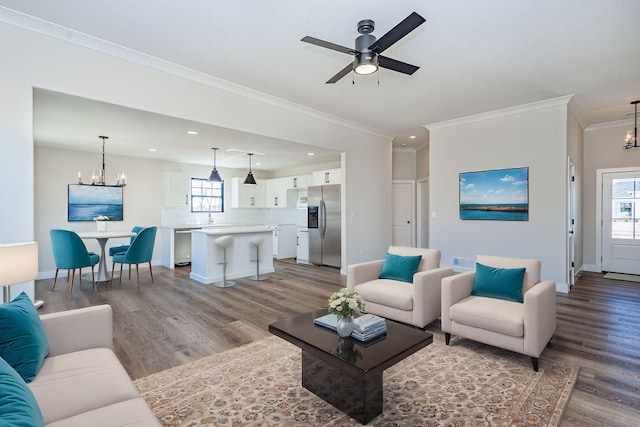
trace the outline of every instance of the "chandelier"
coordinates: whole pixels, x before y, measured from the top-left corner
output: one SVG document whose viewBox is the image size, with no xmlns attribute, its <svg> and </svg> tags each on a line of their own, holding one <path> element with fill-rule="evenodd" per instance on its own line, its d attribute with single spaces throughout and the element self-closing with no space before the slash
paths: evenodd
<svg viewBox="0 0 640 427">
<path fill-rule="evenodd" d="M 107 186 L 106 182 L 105 165 L 105 146 L 106 140 L 110 137 L 106 136 L 99 136 L 100 139 L 102 139 L 102 166 L 101 170 L 95 171 L 92 172 L 91 182 L 90 184 L 82 182 L 82 176 L 80 171 L 78 171 L 78 184 L 84 185 Z M 116 174 L 116 184 L 109 186 L 122 187 L 126 186 L 127 182 L 127 178 L 124 172 Z"/>
<path fill-rule="evenodd" d="M 637 135 L 637 123 L 638 103 L 640 103 L 640 100 L 637 100 L 630 103 L 635 106 L 634 119 L 634 132 L 628 131 L 626 136 L 624 140 L 624 148 L 629 149 L 640 148 L 638 144 Z"/>
</svg>

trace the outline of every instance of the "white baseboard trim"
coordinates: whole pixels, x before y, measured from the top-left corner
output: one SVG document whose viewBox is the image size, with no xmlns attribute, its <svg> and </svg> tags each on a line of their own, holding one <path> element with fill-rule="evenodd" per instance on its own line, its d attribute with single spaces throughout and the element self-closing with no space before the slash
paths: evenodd
<svg viewBox="0 0 640 427">
<path fill-rule="evenodd" d="M 582 271 L 591 272 L 602 272 L 602 271 L 597 265 L 587 264 L 583 264 L 582 268 L 581 266 Z"/>
</svg>

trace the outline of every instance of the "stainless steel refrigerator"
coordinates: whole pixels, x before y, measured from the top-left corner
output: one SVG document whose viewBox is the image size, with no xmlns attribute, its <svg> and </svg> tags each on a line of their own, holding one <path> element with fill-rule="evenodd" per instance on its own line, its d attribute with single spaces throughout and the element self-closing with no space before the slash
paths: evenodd
<svg viewBox="0 0 640 427">
<path fill-rule="evenodd" d="M 309 235 L 309 259 L 312 264 L 337 267 L 341 267 L 341 216 L 340 185 L 324 185 L 320 186 L 312 186 L 308 187 L 308 200 L 307 214 L 308 219 L 307 223 Z"/>
</svg>

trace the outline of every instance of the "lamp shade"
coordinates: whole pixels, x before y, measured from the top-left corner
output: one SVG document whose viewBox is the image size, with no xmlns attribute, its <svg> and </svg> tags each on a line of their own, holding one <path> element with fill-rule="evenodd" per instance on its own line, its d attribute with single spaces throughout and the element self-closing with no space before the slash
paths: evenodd
<svg viewBox="0 0 640 427">
<path fill-rule="evenodd" d="M 249 172 L 246 178 L 243 183 L 243 184 L 248 185 L 257 185 L 257 183 L 252 173 L 253 172 Z"/>
<path fill-rule="evenodd" d="M 7 286 L 26 282 L 37 278 L 38 274 L 38 242 L 27 242 L 25 243 L 0 244 L 0 286 Z"/>
<path fill-rule="evenodd" d="M 221 176 L 220 175 L 216 169 L 214 168 L 211 172 L 211 173 L 208 179 L 209 182 L 222 182 Z"/>
</svg>

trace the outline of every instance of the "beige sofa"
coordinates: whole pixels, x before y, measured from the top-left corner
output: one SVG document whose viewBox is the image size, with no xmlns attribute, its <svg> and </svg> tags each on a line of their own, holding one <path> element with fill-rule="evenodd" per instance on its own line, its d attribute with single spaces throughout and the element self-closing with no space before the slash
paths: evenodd
<svg viewBox="0 0 640 427">
<path fill-rule="evenodd" d="M 477 262 L 483 265 L 502 269 L 525 268 L 522 286 L 523 303 L 501 299 L 471 295 L 474 284 L 475 271 L 455 275 L 442 280 L 442 308 L 441 327 L 445 335 L 445 342 L 448 346 L 452 334 L 530 356 L 534 370 L 538 372 L 538 358 L 553 335 L 556 327 L 556 289 L 555 282 L 547 280 L 541 281 L 541 264 L 539 260 L 510 258 L 478 255 Z"/>
<path fill-rule="evenodd" d="M 347 266 L 347 288 L 359 292 L 366 304 L 366 312 L 422 328 L 435 320 L 440 316 L 441 304 L 441 279 L 453 274 L 452 268 L 440 268 L 440 251 L 435 249 L 389 246 L 388 253 L 403 256 L 409 256 L 422 255 L 418 270 L 413 277 L 413 283 L 379 278 L 385 260 L 378 260 Z"/>
<path fill-rule="evenodd" d="M 137 391 L 127 373 L 118 360 L 112 350 L 112 308 L 107 305 L 90 307 L 49 314 L 40 316 L 44 326 L 50 349 L 50 353 L 43 363 L 35 379 L 28 384 L 38 403 L 46 425 L 53 427 L 161 426 Z"/>
</svg>

